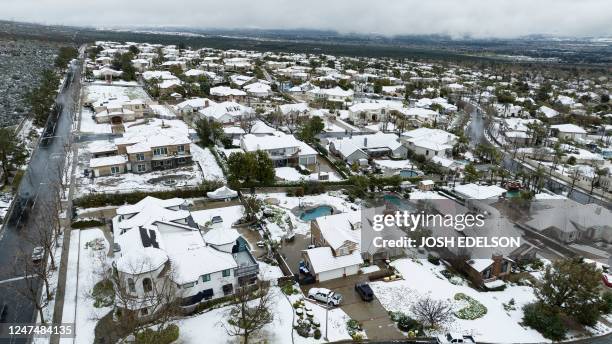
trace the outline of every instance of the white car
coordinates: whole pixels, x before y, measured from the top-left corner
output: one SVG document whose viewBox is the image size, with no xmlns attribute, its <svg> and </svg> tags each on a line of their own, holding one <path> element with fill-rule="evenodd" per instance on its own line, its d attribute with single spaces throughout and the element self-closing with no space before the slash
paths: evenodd
<svg viewBox="0 0 612 344">
<path fill-rule="evenodd" d="M 342 301 L 342 295 L 325 288 L 311 288 L 308 293 L 308 297 L 315 300 L 328 304 L 332 306 L 339 306 Z"/>
<path fill-rule="evenodd" d="M 42 260 L 44 255 L 44 251 L 43 247 L 38 246 L 33 249 L 32 257 L 32 261 L 34 262 L 38 262 Z"/>
</svg>

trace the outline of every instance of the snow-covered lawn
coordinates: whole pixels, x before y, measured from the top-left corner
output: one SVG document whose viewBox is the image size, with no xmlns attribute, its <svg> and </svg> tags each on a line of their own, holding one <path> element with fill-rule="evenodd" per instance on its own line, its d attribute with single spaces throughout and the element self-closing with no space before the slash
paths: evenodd
<svg viewBox="0 0 612 344">
<path fill-rule="evenodd" d="M 474 320 L 466 320 L 456 319 L 447 330 L 474 335 L 477 341 L 501 343 L 532 343 L 551 342 L 534 330 L 520 325 L 523 313 L 521 307 L 536 300 L 532 287 L 522 286 L 508 286 L 504 291 L 496 292 L 479 292 L 467 286 L 451 284 L 440 272 L 443 267 L 433 265 L 425 260 L 400 259 L 391 263 L 402 275 L 404 280 L 392 282 L 375 282 L 370 284 L 384 308 L 390 311 L 400 311 L 410 313 L 411 304 L 420 297 L 428 294 L 435 299 L 449 299 L 453 301 L 457 310 L 466 305 L 452 300 L 455 294 L 462 293 L 471 297 L 487 307 L 487 313 L 481 318 Z M 515 310 L 506 311 L 503 306 L 504 303 L 508 304 L 512 298 L 515 303 Z"/>
<path fill-rule="evenodd" d="M 292 167 L 280 167 L 275 169 L 276 177 L 286 181 L 314 180 L 314 181 L 318 180 L 318 173 L 312 173 L 309 175 L 302 175 L 299 171 Z M 342 178 L 334 172 L 327 172 L 329 176 L 329 181 L 338 181 Z"/>
<path fill-rule="evenodd" d="M 219 180 L 225 182 L 225 178 L 222 170 L 215 159 L 209 148 L 202 148 L 196 144 L 192 143 L 190 146 L 191 153 L 195 162 L 198 163 L 203 172 L 205 180 Z"/>
<path fill-rule="evenodd" d="M 192 187 L 196 187 L 203 181 L 203 177 L 199 168 L 194 163 L 194 165 L 163 171 L 155 171 L 143 174 L 127 173 L 114 176 L 98 177 L 92 179 L 85 177 L 79 178 L 78 182 L 77 197 L 92 193 L 125 193 L 137 191 L 159 191 L 174 190 L 178 188 Z M 165 184 L 164 181 L 173 180 L 173 184 Z"/>
<path fill-rule="evenodd" d="M 278 287 L 273 287 L 269 290 L 272 295 L 272 305 L 271 309 L 274 315 L 274 320 L 263 328 L 251 342 L 262 342 L 278 344 L 297 343 L 321 343 L 325 342 L 323 337 L 325 333 L 325 309 L 319 305 L 307 301 L 306 305 L 311 308 L 314 316 L 320 323 L 322 337 L 317 341 L 313 337 L 305 338 L 293 333 L 294 342 L 292 339 L 294 310 L 292 304 L 296 300 L 301 299 L 303 295 L 292 295 L 288 300 Z M 207 343 L 215 344 L 228 343 L 239 343 L 239 338 L 229 337 L 225 329 L 227 316 L 230 308 L 227 306 L 195 316 L 183 319 L 178 322 L 180 329 L 180 336 L 179 341 L 184 344 L 200 344 L 204 335 Z M 346 323 L 350 318 L 339 307 L 329 311 L 329 325 L 328 335 L 330 341 L 348 340 L 350 337 L 346 328 Z"/>
</svg>

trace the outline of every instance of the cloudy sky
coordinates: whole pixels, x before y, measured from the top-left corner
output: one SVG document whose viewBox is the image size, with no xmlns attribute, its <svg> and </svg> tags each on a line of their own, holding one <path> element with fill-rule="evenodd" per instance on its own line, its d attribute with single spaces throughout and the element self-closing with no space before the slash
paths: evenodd
<svg viewBox="0 0 612 344">
<path fill-rule="evenodd" d="M 612 36 L 612 0 L 301 0 L 173 0 L 0 0 L 0 18 L 5 19 L 53 24 L 80 25 L 103 27 L 134 25 L 176 25 L 203 28 L 320 29 L 330 29 L 345 33 L 376 33 L 388 35 L 409 34 L 446 34 L 458 37 L 468 35 L 476 37 L 514 37 L 532 34 L 549 34 L 563 36 Z"/>
</svg>

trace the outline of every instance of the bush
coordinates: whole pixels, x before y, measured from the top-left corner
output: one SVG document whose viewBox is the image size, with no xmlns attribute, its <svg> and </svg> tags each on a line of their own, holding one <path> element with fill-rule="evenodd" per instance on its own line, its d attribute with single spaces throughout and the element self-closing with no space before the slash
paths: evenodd
<svg viewBox="0 0 612 344">
<path fill-rule="evenodd" d="M 434 255 L 430 254 L 428 254 L 427 260 L 431 263 L 437 266 L 438 265 L 440 265 L 440 258 Z"/>
<path fill-rule="evenodd" d="M 606 291 L 602 296 L 602 303 L 600 308 L 602 313 L 604 314 L 608 314 L 612 313 L 612 292 L 608 291 Z"/>
<path fill-rule="evenodd" d="M 391 320 L 397 323 L 398 327 L 401 331 L 407 332 L 411 332 L 416 335 L 423 334 L 423 327 L 421 323 L 416 320 L 411 318 L 404 313 L 400 312 L 390 312 Z"/>
<path fill-rule="evenodd" d="M 474 320 L 479 318 L 483 316 L 487 313 L 487 308 L 476 300 L 462 293 L 457 293 L 454 297 L 455 300 L 460 301 L 466 301 L 469 305 L 455 312 L 454 314 L 457 318 L 465 320 Z"/>
<path fill-rule="evenodd" d="M 319 339 L 321 338 L 321 331 L 318 329 L 317 328 L 314 332 L 314 338 L 318 340 Z"/>
<path fill-rule="evenodd" d="M 523 318 L 523 324 L 532 328 L 541 333 L 544 337 L 554 341 L 559 341 L 565 339 L 567 331 L 559 314 L 553 310 L 541 303 L 533 303 L 526 305 L 523 309 L 524 313 Z"/>
<path fill-rule="evenodd" d="M 136 335 L 136 344 L 168 344 L 173 342 L 177 340 L 179 336 L 179 326 L 172 324 L 160 331 L 154 331 L 150 329 L 146 329 Z"/>
<path fill-rule="evenodd" d="M 120 206 L 126 204 L 134 204 L 141 200 L 147 196 L 150 196 L 162 199 L 167 199 L 176 197 L 181 198 L 193 198 L 206 196 L 206 192 L 215 190 L 223 184 L 220 182 L 212 181 L 210 182 L 205 182 L 199 187 L 193 188 L 177 189 L 165 191 L 147 192 L 117 193 L 107 194 L 103 193 L 86 195 L 75 200 L 74 205 L 78 207 L 85 208 L 101 207 L 109 205 Z"/>
<path fill-rule="evenodd" d="M 86 219 L 88 220 L 79 220 L 72 223 L 71 226 L 72 229 L 80 229 L 94 227 L 99 227 L 104 226 L 104 223 L 100 221 L 91 219 Z"/>
<path fill-rule="evenodd" d="M 94 289 L 93 287 L 92 295 L 94 299 L 94 307 L 99 308 L 107 307 L 112 306 L 114 302 L 115 294 L 113 284 L 111 280 L 105 279 L 95 284 Z"/>
</svg>

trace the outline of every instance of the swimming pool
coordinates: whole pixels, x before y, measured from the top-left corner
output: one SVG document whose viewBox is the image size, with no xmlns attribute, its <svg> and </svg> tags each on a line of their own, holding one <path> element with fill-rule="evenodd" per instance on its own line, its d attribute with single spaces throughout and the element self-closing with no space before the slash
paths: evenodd
<svg viewBox="0 0 612 344">
<path fill-rule="evenodd" d="M 304 221 L 311 221 L 319 217 L 324 216 L 331 215 L 333 212 L 333 208 L 330 206 L 326 205 L 322 205 L 311 209 L 306 210 L 300 214 L 299 218 Z"/>
<path fill-rule="evenodd" d="M 403 177 L 415 177 L 419 175 L 419 173 L 413 170 L 407 169 L 400 171 L 400 176 Z"/>
</svg>

